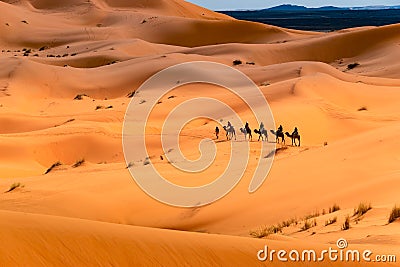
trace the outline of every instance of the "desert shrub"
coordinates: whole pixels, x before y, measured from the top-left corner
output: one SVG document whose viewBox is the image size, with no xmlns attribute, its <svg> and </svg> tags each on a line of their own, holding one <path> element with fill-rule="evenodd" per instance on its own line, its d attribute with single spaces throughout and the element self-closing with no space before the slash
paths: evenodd
<svg viewBox="0 0 400 267">
<path fill-rule="evenodd" d="M 253 231 L 250 231 L 250 235 L 256 238 L 262 238 L 267 236 L 271 234 L 275 234 L 283 232 L 282 231 L 282 226 L 278 224 L 278 225 L 267 226 L 261 227 Z"/>
<path fill-rule="evenodd" d="M 320 214 L 319 211 L 315 211 L 314 213 L 309 214 L 304 217 L 305 220 L 308 220 L 314 218 L 319 217 Z"/>
<path fill-rule="evenodd" d="M 83 100 L 83 97 L 88 97 L 88 95 L 84 94 L 78 94 L 78 96 L 77 94 L 73 100 Z"/>
<path fill-rule="evenodd" d="M 233 63 L 234 66 L 240 65 L 244 63 L 240 60 L 234 60 Z"/>
<path fill-rule="evenodd" d="M 252 237 L 257 238 L 263 238 L 267 236 L 268 236 L 267 228 L 265 227 L 261 227 L 255 230 L 249 232 L 251 233 L 249 233 Z"/>
<path fill-rule="evenodd" d="M 342 226 L 342 230 L 349 230 L 350 228 L 350 217 L 347 215 L 345 219 L 345 221 Z"/>
<path fill-rule="evenodd" d="M 301 229 L 303 231 L 305 231 L 311 228 L 312 227 L 312 223 L 308 220 L 305 220 L 304 224 Z"/>
<path fill-rule="evenodd" d="M 348 70 L 351 70 L 359 66 L 360 66 L 360 64 L 356 62 L 354 63 L 352 63 L 347 66 Z"/>
<path fill-rule="evenodd" d="M 333 205 L 333 206 L 329 208 L 329 213 L 332 213 L 340 210 L 340 208 L 336 203 L 334 204 Z"/>
<path fill-rule="evenodd" d="M 62 163 L 58 161 L 59 162 L 56 162 L 53 164 L 52 165 L 50 168 L 48 168 L 44 174 L 48 174 L 49 173 L 55 168 L 62 165 Z"/>
<path fill-rule="evenodd" d="M 136 93 L 136 91 L 131 91 L 133 92 L 128 93 L 127 97 L 130 98 L 134 97 Z"/>
<path fill-rule="evenodd" d="M 270 83 L 266 81 L 264 82 L 263 82 L 259 85 L 262 86 L 269 86 L 270 84 Z"/>
<path fill-rule="evenodd" d="M 72 165 L 72 168 L 76 168 L 79 167 L 85 163 L 85 159 L 82 159 L 77 161 L 76 160 L 75 164 Z"/>
<path fill-rule="evenodd" d="M 325 222 L 325 226 L 327 226 L 333 224 L 337 222 L 337 217 L 335 217 L 326 221 Z"/>
<path fill-rule="evenodd" d="M 359 217 L 363 215 L 368 212 L 372 208 L 370 202 L 369 204 L 362 202 L 360 204 L 359 202 L 358 208 L 357 206 L 354 210 L 354 212 L 353 216 L 357 216 Z"/>
<path fill-rule="evenodd" d="M 283 232 L 282 231 L 282 226 L 278 224 L 279 225 L 272 225 L 272 226 L 268 228 L 268 232 L 271 234 L 275 234 Z"/>
<path fill-rule="evenodd" d="M 9 192 L 10 192 L 20 187 L 24 187 L 24 185 L 22 185 L 22 184 L 18 182 L 19 183 L 13 183 L 10 187 L 6 192 L 6 193 Z"/>
<path fill-rule="evenodd" d="M 282 228 L 285 227 L 289 227 L 293 224 L 297 224 L 297 219 L 295 218 L 293 218 L 282 222 L 281 224 Z"/>
<path fill-rule="evenodd" d="M 315 218 L 312 223 L 312 227 L 313 227 L 317 226 L 317 222 Z"/>
<path fill-rule="evenodd" d="M 150 163 L 150 158 L 148 157 L 144 160 L 143 165 L 145 166 L 150 164 L 151 162 Z"/>
<path fill-rule="evenodd" d="M 400 218 L 400 206 L 399 208 L 396 204 L 396 206 L 394 206 L 390 214 L 389 218 L 388 223 L 393 223 L 395 221 L 399 218 Z"/>
<path fill-rule="evenodd" d="M 128 169 L 134 166 L 135 165 L 134 162 L 129 162 L 126 168 L 127 169 Z"/>
<path fill-rule="evenodd" d="M 368 110 L 367 107 L 363 106 L 364 107 L 361 107 L 357 110 L 360 111 L 367 111 Z"/>
</svg>

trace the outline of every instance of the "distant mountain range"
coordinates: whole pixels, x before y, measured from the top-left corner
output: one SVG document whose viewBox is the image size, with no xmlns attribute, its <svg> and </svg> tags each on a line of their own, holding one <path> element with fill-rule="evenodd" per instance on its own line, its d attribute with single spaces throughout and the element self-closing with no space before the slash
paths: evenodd
<svg viewBox="0 0 400 267">
<path fill-rule="evenodd" d="M 354 7 L 345 7 L 325 6 L 316 8 L 312 8 L 304 6 L 295 5 L 287 4 L 277 6 L 273 7 L 259 10 L 260 11 L 314 11 L 312 10 L 318 11 L 322 11 L 353 10 L 383 10 L 396 9 L 400 9 L 400 5 L 394 6 L 390 6 L 378 5 L 374 6 Z M 239 11 L 259 11 L 257 10 L 236 10 Z"/>
</svg>

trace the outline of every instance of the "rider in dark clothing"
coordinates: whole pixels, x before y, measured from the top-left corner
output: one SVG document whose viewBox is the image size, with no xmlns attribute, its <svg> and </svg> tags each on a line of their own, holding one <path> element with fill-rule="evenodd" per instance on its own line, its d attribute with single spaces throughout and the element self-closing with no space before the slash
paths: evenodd
<svg viewBox="0 0 400 267">
<path fill-rule="evenodd" d="M 281 124 L 278 129 L 278 132 L 283 132 L 283 126 Z"/>
<path fill-rule="evenodd" d="M 293 132 L 292 135 L 293 136 L 295 136 L 299 135 L 297 127 L 295 127 Z"/>
<path fill-rule="evenodd" d="M 262 132 L 264 131 L 264 125 L 262 121 L 260 124 L 260 126 L 259 131 Z"/>
</svg>

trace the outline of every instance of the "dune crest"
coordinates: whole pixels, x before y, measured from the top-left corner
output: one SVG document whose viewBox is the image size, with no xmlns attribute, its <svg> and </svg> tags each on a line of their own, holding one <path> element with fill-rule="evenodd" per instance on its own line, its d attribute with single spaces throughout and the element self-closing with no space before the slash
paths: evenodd
<svg viewBox="0 0 400 267">
<path fill-rule="evenodd" d="M 190 266 L 261 265 L 255 255 L 266 243 L 277 249 L 306 248 L 323 249 L 345 236 L 353 247 L 370 248 L 383 253 L 400 253 L 399 222 L 387 224 L 390 211 L 398 201 L 399 131 L 400 69 L 399 24 L 380 27 L 365 27 L 328 33 L 305 32 L 237 20 L 180 0 L 74 0 L 70 1 L 34 0 L 0 1 L 0 167 L 0 266 L 53 266 L 108 265 L 129 266 L 134 262 L 140 265 Z M 219 153 L 215 164 L 207 170 L 207 175 L 188 176 L 175 171 L 159 143 L 164 118 L 179 104 L 196 97 L 212 97 L 229 104 L 253 130 L 259 125 L 239 98 L 221 87 L 203 83 L 181 86 L 161 99 L 155 108 L 149 127 L 148 155 L 139 155 L 130 163 L 125 162 L 122 145 L 122 133 L 125 111 L 133 97 L 146 106 L 146 97 L 135 91 L 152 75 L 173 65 L 193 61 L 207 61 L 221 63 L 240 70 L 253 80 L 269 102 L 277 126 L 282 124 L 286 133 L 298 126 L 301 136 L 301 147 L 279 144 L 270 174 L 259 190 L 249 195 L 248 186 L 259 159 L 271 155 L 260 155 L 260 144 L 254 134 L 248 166 L 240 183 L 225 197 L 210 206 L 186 209 L 168 206 L 150 198 L 133 180 L 127 168 L 143 168 L 152 163 L 162 173 L 171 174 L 170 182 L 186 186 L 210 183 L 223 172 L 231 148 L 222 129 L 216 146 Z M 217 123 L 205 118 L 190 122 L 182 131 L 179 144 L 189 159 L 198 159 L 200 153 L 196 148 L 202 139 L 213 138 Z M 355 207 L 362 201 L 372 203 L 372 209 L 360 216 L 353 215 Z M 230 120 L 220 109 L 210 109 L 222 118 L 220 127 Z M 346 215 L 350 215 L 350 230 L 342 231 Z M 245 142 L 238 129 L 243 125 L 234 125 L 237 129 L 237 142 Z M 341 210 L 327 212 L 336 203 Z M 178 77 L 174 83 L 179 84 L 186 77 Z M 275 261 L 271 266 L 287 266 Z M 304 227 L 315 220 L 315 226 Z"/>
</svg>

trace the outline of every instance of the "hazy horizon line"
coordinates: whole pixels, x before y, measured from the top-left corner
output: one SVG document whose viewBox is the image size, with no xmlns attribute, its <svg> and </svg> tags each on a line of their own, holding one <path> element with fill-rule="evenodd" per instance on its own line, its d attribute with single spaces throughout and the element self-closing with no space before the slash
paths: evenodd
<svg viewBox="0 0 400 267">
<path fill-rule="evenodd" d="M 317 8 L 329 7 L 346 8 L 357 8 L 376 7 L 388 7 L 399 6 L 397 5 L 383 5 L 385 4 L 377 5 L 356 5 L 352 6 L 338 5 L 331 5 L 311 6 L 298 4 L 284 3 L 285 4 L 274 5 L 261 8 L 235 8 L 217 9 L 213 9 L 213 11 L 231 11 L 250 10 L 248 11 L 255 10 L 259 10 L 268 9 L 281 6 L 288 5 L 294 6 L 305 7 L 310 9 Z"/>
</svg>

